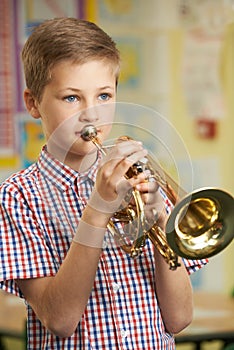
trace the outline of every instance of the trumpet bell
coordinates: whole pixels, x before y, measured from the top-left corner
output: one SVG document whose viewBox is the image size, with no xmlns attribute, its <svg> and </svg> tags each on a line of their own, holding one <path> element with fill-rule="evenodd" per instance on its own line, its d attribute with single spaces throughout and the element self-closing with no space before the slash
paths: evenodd
<svg viewBox="0 0 234 350">
<path fill-rule="evenodd" d="M 220 252 L 231 242 L 234 237 L 234 223 L 233 219 L 234 207 L 234 200 L 232 196 L 225 191 L 213 188 L 207 188 L 195 191 L 183 198 L 174 208 L 167 222 L 166 229 L 166 235 L 168 243 L 175 253 L 187 259 L 199 259 L 208 258 Z"/>
</svg>

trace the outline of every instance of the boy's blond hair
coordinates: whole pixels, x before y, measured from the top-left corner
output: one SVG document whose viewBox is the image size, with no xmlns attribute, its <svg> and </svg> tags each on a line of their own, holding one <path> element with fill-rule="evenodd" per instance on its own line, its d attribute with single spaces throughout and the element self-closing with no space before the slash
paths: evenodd
<svg viewBox="0 0 234 350">
<path fill-rule="evenodd" d="M 65 60 L 69 60 L 73 63 L 82 64 L 90 60 L 98 59 L 105 60 L 112 65 L 116 72 L 116 83 L 118 79 L 120 61 L 119 52 L 113 39 L 95 24 L 91 22 L 68 17 L 66 18 L 58 18 L 47 20 L 35 28 L 23 47 L 22 56 L 26 85 L 31 91 L 32 95 L 40 102 L 45 86 L 50 82 L 51 76 L 51 69 L 58 63 Z"/>
</svg>

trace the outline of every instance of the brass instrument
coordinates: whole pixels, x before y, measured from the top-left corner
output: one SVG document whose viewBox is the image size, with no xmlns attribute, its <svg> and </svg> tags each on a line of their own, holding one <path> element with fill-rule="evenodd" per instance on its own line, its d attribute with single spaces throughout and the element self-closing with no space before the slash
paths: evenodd
<svg viewBox="0 0 234 350">
<path fill-rule="evenodd" d="M 234 200 L 232 196 L 226 192 L 222 190 L 214 188 L 206 188 L 195 191 L 189 194 L 183 192 L 183 198 L 177 198 L 178 189 L 179 187 L 171 177 L 163 171 L 159 164 L 154 161 L 151 156 L 147 156 L 147 160 L 140 161 L 130 167 L 125 176 L 129 178 L 136 176 L 142 171 L 149 170 L 151 175 L 165 193 L 168 198 L 174 207 L 167 221 L 165 234 L 157 223 L 157 214 L 153 223 L 149 222 L 144 212 L 144 203 L 138 190 L 133 189 L 127 195 L 125 201 L 109 221 L 108 228 L 115 239 L 124 251 L 134 258 L 141 254 L 142 250 L 146 243 L 146 239 L 150 239 L 169 265 L 170 270 L 175 270 L 180 265 L 178 262 L 178 255 L 187 259 L 199 259 L 208 258 L 223 250 L 234 238 Z M 104 148 L 98 140 L 96 128 L 92 125 L 87 125 L 82 129 L 81 137 L 86 141 L 92 141 L 101 152 L 106 155 Z"/>
</svg>

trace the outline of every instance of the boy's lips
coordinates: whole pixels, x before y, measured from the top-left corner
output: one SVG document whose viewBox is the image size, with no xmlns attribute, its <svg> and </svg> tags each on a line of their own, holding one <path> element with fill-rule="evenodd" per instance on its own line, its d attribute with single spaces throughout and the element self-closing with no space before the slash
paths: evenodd
<svg viewBox="0 0 234 350">
<path fill-rule="evenodd" d="M 75 135 L 78 137 L 81 137 L 82 131 L 82 130 L 78 131 L 75 131 Z M 101 130 L 100 129 L 96 129 L 97 135 L 101 133 Z"/>
</svg>

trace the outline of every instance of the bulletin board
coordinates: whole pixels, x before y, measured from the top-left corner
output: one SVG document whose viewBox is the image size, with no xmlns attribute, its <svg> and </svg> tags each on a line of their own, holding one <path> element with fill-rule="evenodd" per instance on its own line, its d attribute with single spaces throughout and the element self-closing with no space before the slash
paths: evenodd
<svg viewBox="0 0 234 350">
<path fill-rule="evenodd" d="M 22 167 L 26 167 L 36 160 L 41 147 L 44 141 L 42 137 L 42 132 L 40 124 L 32 119 L 29 121 L 24 104 L 23 97 L 23 91 L 25 87 L 23 75 L 23 71 L 20 59 L 20 54 L 24 43 L 30 33 L 31 29 L 46 19 L 54 17 L 69 16 L 80 18 L 85 18 L 88 14 L 87 2 L 80 0 L 71 0 L 67 1 L 59 0 L 0 0 L 0 18 L 1 22 L 0 31 L 0 72 L 1 76 L 0 89 L 0 171 L 0 181 L 14 170 Z"/>
<path fill-rule="evenodd" d="M 233 74 L 233 35 L 233 29 L 227 33 L 223 30 L 228 22 L 233 20 L 233 10 L 227 6 L 228 2 L 217 0 L 144 0 L 99 0 L 0 0 L 0 75 L 0 182 L 9 174 L 34 162 L 44 142 L 40 124 L 27 115 L 23 100 L 24 81 L 22 67 L 20 61 L 20 53 L 24 43 L 33 27 L 48 18 L 64 16 L 70 16 L 94 21 L 110 34 L 117 43 L 123 61 L 118 92 L 118 101 L 144 105 L 160 113 L 169 122 L 176 122 L 183 132 L 188 143 L 195 141 L 194 153 L 199 156 L 192 159 L 196 185 L 201 186 L 213 178 L 214 183 L 221 183 L 222 174 L 220 168 L 230 172 L 228 180 L 233 189 L 233 170 L 229 171 L 232 161 L 231 146 L 227 146 L 227 141 L 233 140 Z M 206 123 L 201 124 L 201 131 L 206 132 L 206 127 L 213 128 L 213 121 L 218 125 L 226 125 L 217 135 L 210 128 L 201 142 L 195 134 L 194 122 L 201 120 Z M 223 80 L 221 80 L 217 69 L 224 40 L 225 50 L 229 55 L 229 60 L 223 59 L 221 68 Z M 154 119 L 142 117 L 141 123 L 147 122 L 146 128 L 152 131 L 155 127 Z M 206 282 L 202 271 L 194 283 L 199 287 Z M 180 158 L 180 165 L 185 175 L 187 171 L 183 158 Z M 173 138 L 168 134 L 168 148 L 172 147 Z M 198 155 L 198 144 L 202 149 Z M 222 267 L 223 259 L 218 265 Z M 225 155 L 221 160 L 221 152 Z M 162 133 L 165 137 L 166 129 Z"/>
</svg>

